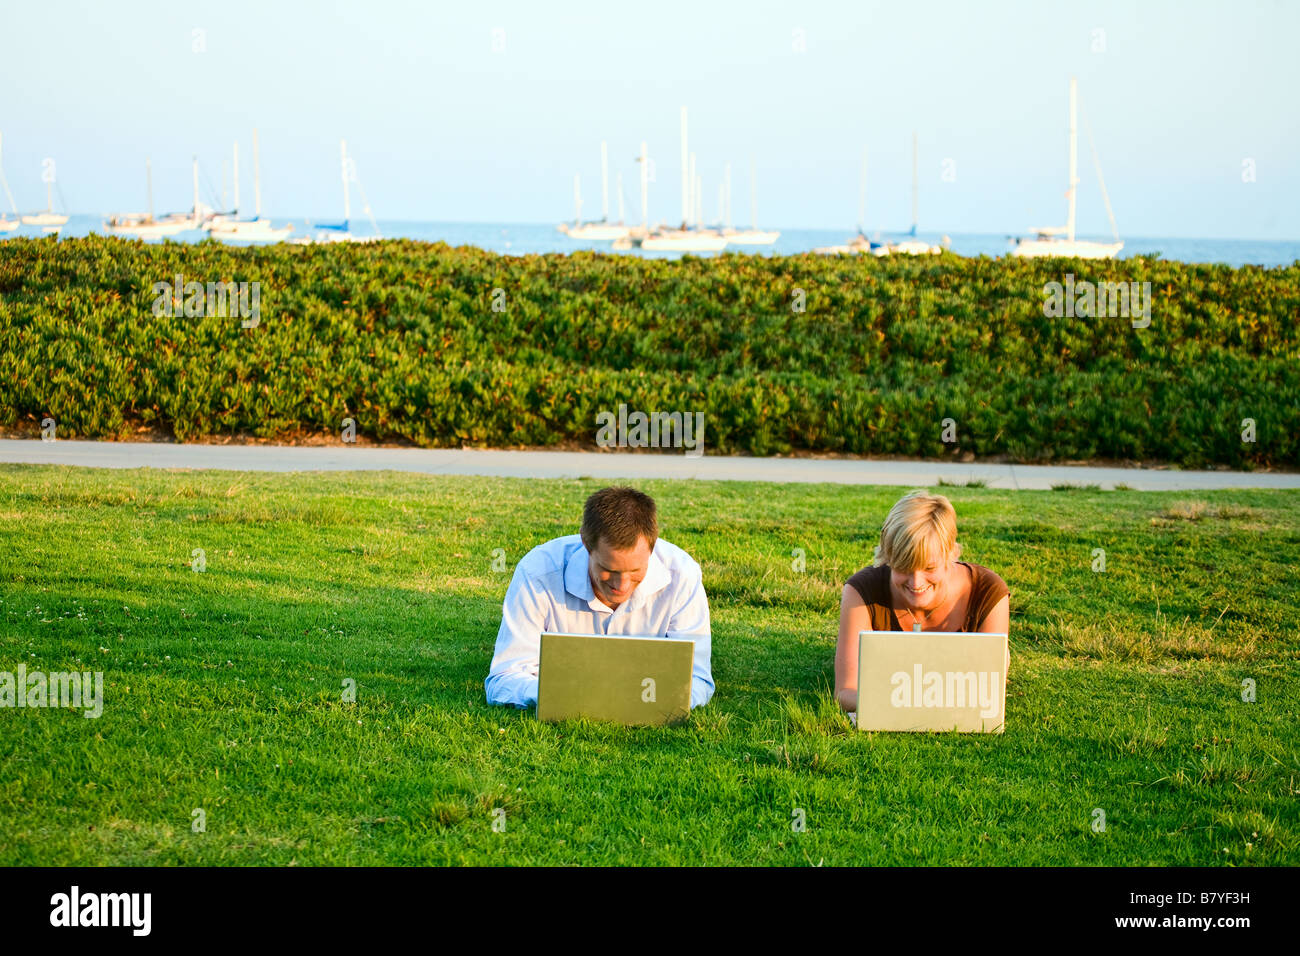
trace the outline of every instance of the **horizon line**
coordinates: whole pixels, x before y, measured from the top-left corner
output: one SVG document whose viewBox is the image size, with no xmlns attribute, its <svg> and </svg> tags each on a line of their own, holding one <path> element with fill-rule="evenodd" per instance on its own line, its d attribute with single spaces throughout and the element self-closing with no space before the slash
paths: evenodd
<svg viewBox="0 0 1300 956">
<path fill-rule="evenodd" d="M 396 224 L 473 226 L 522 226 L 555 228 L 559 224 L 572 220 L 539 221 L 410 219 L 383 218 L 376 216 L 375 221 Z M 1184 241 L 1284 243 L 1300 243 L 1300 236 L 1292 238 L 1266 238 L 1254 236 L 1233 236 L 1143 235 L 1133 234 L 1121 237 L 1126 244 L 1131 241 L 1168 239 Z M 978 231 L 953 231 L 931 228 L 918 228 L 918 234 L 955 237 L 1002 238 L 1013 238 L 1033 233 L 1033 228 L 1026 227 L 1018 230 Z M 785 232 L 850 232 L 857 235 L 857 226 L 782 226 L 764 225 L 755 228 Z M 343 218 L 335 213 L 322 216 L 285 216 L 264 212 L 262 217 L 291 223 L 298 220 L 308 223 L 338 222 Z M 897 228 L 875 228 L 866 230 L 867 236 L 876 235 L 904 234 L 910 231 L 910 225 Z M 67 213 L 70 219 L 103 219 L 121 212 Z M 671 219 L 654 223 L 653 227 L 677 228 L 677 223 Z M 1076 232 L 1080 238 L 1098 237 L 1109 239 L 1104 233 Z M 369 217 L 353 217 L 348 221 L 363 225 L 369 221 Z M 735 223 L 732 228 L 749 229 L 750 225 Z M 582 222 L 594 223 L 602 220 L 592 219 Z M 710 223 L 705 226 L 710 229 L 718 223 Z M 639 223 L 624 223 L 639 227 Z"/>
</svg>

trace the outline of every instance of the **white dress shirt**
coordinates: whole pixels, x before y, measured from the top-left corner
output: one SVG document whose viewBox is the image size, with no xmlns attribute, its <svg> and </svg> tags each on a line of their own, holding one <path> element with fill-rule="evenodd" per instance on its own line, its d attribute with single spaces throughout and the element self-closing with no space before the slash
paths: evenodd
<svg viewBox="0 0 1300 956">
<path fill-rule="evenodd" d="M 691 708 L 707 704 L 715 690 L 710 668 L 711 638 L 709 610 L 699 564 L 680 548 L 658 538 L 651 555 L 645 576 L 625 602 L 612 610 L 596 597 L 589 575 L 589 553 L 578 534 L 554 539 L 532 549 L 518 563 L 503 603 L 503 615 L 485 688 L 489 704 L 511 704 L 522 708 L 534 706 L 537 698 L 540 637 L 542 632 L 602 635 L 651 636 L 692 639 L 695 645 L 692 671 Z"/>
</svg>

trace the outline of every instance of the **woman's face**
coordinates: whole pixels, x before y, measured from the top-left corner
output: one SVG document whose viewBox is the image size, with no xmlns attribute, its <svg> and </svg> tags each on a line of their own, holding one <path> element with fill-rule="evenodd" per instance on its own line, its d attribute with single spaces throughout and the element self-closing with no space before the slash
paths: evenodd
<svg viewBox="0 0 1300 956">
<path fill-rule="evenodd" d="M 924 610 L 937 606 L 942 600 L 946 592 L 945 584 L 953 566 L 952 562 L 931 562 L 928 567 L 906 572 L 891 569 L 891 580 L 896 593 L 901 594 L 907 607 L 913 609 Z"/>
</svg>

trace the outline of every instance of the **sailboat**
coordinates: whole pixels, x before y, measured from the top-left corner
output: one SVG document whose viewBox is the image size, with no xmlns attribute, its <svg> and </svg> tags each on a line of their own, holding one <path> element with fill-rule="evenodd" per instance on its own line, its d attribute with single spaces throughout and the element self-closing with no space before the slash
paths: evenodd
<svg viewBox="0 0 1300 956">
<path fill-rule="evenodd" d="M 381 239 L 380 231 L 353 165 L 347 153 L 345 140 L 340 140 L 340 147 L 342 174 L 344 218 L 340 224 L 319 224 L 314 227 L 317 231 L 314 237 L 301 237 L 290 241 L 295 245 L 325 244 L 343 242 L 373 242 Z M 375 231 L 373 236 L 355 236 L 350 231 L 350 182 L 356 179 L 363 203 L 363 207 Z"/>
<path fill-rule="evenodd" d="M 270 219 L 261 217 L 260 202 L 260 165 L 257 129 L 253 130 L 253 153 L 255 180 L 255 209 L 253 219 L 240 219 L 238 213 L 240 209 L 238 143 L 234 143 L 233 162 L 234 184 L 234 215 L 214 215 L 204 226 L 212 237 L 227 241 L 276 242 L 284 240 L 292 231 L 292 225 L 279 228 L 273 227 Z"/>
<path fill-rule="evenodd" d="M 43 212 L 24 215 L 20 218 L 23 224 L 47 227 L 47 231 L 53 231 L 49 227 L 60 227 L 67 223 L 69 217 L 64 214 L 58 214 L 53 211 L 52 198 L 53 181 L 52 177 L 46 180 L 47 196 L 47 209 Z"/>
<path fill-rule="evenodd" d="M 577 195 L 577 211 L 573 225 L 561 224 L 557 229 L 573 239 L 602 241 L 626 238 L 632 229 L 623 223 L 622 214 L 616 224 L 609 221 L 608 190 L 607 141 L 601 141 L 602 218 L 597 222 L 581 223 L 580 183 L 575 176 L 575 191 Z"/>
<path fill-rule="evenodd" d="M 20 226 L 21 222 L 16 205 L 3 171 L 2 154 L 2 144 L 0 144 L 0 183 L 3 187 L 5 194 L 14 213 L 14 218 L 10 220 L 4 212 L 0 212 L 0 232 L 12 232 Z"/>
<path fill-rule="evenodd" d="M 873 254 L 880 256 L 890 254 L 906 254 L 910 255 L 941 254 L 942 247 L 918 238 L 919 204 L 919 172 L 917 135 L 915 130 L 912 135 L 912 159 L 911 226 L 905 237 L 897 241 L 887 241 L 878 248 L 872 248 Z"/>
<path fill-rule="evenodd" d="M 156 220 L 153 211 L 151 160 L 146 159 L 146 170 L 148 201 L 148 213 L 129 213 L 113 215 L 104 221 L 103 228 L 108 234 L 145 239 L 162 238 L 198 228 L 212 211 L 199 202 L 198 175 L 198 163 L 196 157 L 193 162 L 194 205 L 190 213 L 173 213 Z"/>
<path fill-rule="evenodd" d="M 1069 90 L 1069 178 L 1067 190 L 1068 203 L 1067 224 L 1062 227 L 1041 227 L 1033 230 L 1034 237 L 1013 239 L 1015 244 L 1011 252 L 1012 257 L 1066 257 L 1086 259 L 1113 259 L 1125 244 L 1119 240 L 1118 233 L 1094 147 L 1093 156 L 1097 170 L 1099 182 L 1115 241 L 1110 243 L 1076 239 L 1075 233 L 1078 177 L 1077 172 L 1077 79 L 1071 76 Z"/>
<path fill-rule="evenodd" d="M 731 228 L 731 187 L 730 164 L 726 165 L 724 190 L 725 200 L 725 226 L 723 234 L 729 244 L 744 245 L 771 245 L 779 238 L 779 231 L 759 230 L 756 226 L 756 180 L 754 163 L 751 159 L 750 175 L 751 195 L 751 221 L 749 230 L 736 230 Z"/>
<path fill-rule="evenodd" d="M 682 226 L 676 229 L 660 228 L 651 231 L 640 240 L 639 247 L 647 251 L 720 251 L 727 245 L 727 239 L 720 231 L 701 228 L 699 210 L 702 188 L 700 179 L 695 172 L 695 156 L 687 149 L 687 108 L 683 105 L 681 112 L 682 204 Z"/>
<path fill-rule="evenodd" d="M 867 153 L 864 149 L 860 187 L 859 226 L 858 234 L 844 244 L 815 250 L 816 252 L 832 254 L 839 253 L 870 254 L 879 257 L 895 254 L 921 255 L 926 254 L 938 254 L 943 251 L 943 247 L 918 238 L 919 176 L 917 134 L 912 132 L 912 185 L 911 198 L 912 220 L 911 226 L 902 239 L 881 241 L 869 239 L 863 230 L 862 223 L 865 219 L 865 199 L 867 168 Z"/>
<path fill-rule="evenodd" d="M 867 172 L 868 168 L 868 152 L 865 147 L 863 151 L 860 179 L 858 219 L 858 231 L 856 235 L 844 243 L 832 246 L 816 248 L 813 253 L 828 255 L 857 254 L 889 255 L 889 249 L 885 244 L 869 239 L 865 233 L 863 225 L 865 221 Z"/>
<path fill-rule="evenodd" d="M 574 174 L 574 188 L 575 216 L 573 224 L 562 222 L 556 227 L 559 232 L 567 234 L 572 230 L 576 230 L 580 226 L 582 221 L 581 216 L 582 205 L 581 191 L 580 174 Z"/>
<path fill-rule="evenodd" d="M 648 195 L 649 165 L 648 148 L 647 143 L 643 140 L 638 161 L 640 165 L 641 205 L 641 226 L 631 227 L 627 235 L 613 241 L 612 249 L 625 250 L 639 246 L 649 233 Z M 619 190 L 620 220 L 623 220 L 622 207 L 623 200 L 620 176 Z"/>
</svg>

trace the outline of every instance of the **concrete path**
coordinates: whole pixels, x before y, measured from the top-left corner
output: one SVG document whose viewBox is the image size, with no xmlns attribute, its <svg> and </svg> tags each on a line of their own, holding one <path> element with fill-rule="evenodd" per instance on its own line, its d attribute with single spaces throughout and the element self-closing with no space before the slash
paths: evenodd
<svg viewBox="0 0 1300 956">
<path fill-rule="evenodd" d="M 204 469 L 276 471 L 392 470 L 440 474 L 520 477 L 630 479 L 684 478 L 782 482 L 812 482 L 933 487 L 942 479 L 958 483 L 983 479 L 991 489 L 1046 489 L 1060 483 L 1097 484 L 1106 490 L 1121 482 L 1136 490 L 1177 490 L 1243 488 L 1300 488 L 1300 474 L 1157 469 L 945 463 L 920 461 L 757 458 L 714 456 L 692 458 L 677 454 L 412 449 L 383 447 L 228 445 L 76 441 L 0 440 L 0 463 L 32 463 L 113 468 Z"/>
</svg>

